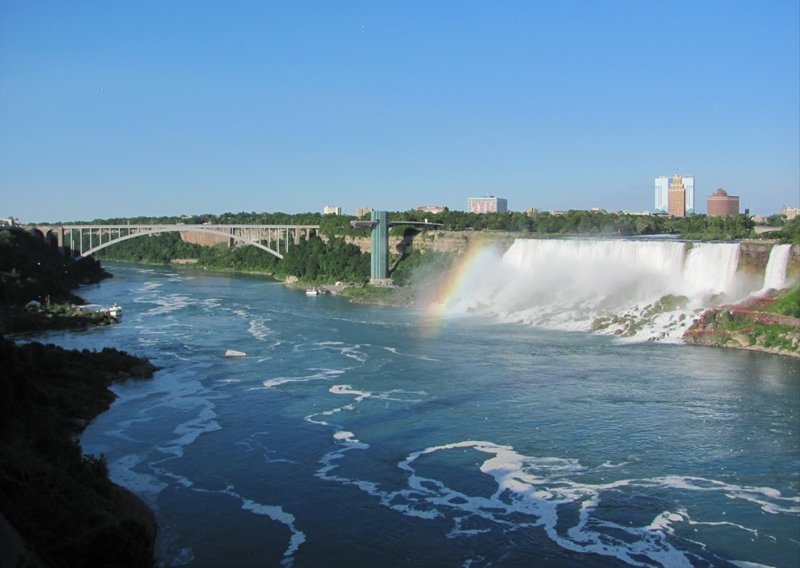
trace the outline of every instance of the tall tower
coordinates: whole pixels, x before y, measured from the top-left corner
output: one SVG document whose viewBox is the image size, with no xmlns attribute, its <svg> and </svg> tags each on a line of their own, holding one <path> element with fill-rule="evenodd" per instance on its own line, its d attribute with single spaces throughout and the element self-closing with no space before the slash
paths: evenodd
<svg viewBox="0 0 800 568">
<path fill-rule="evenodd" d="M 375 225 L 371 233 L 371 281 L 375 281 L 379 282 L 388 278 L 388 219 L 386 211 L 371 210 L 371 222 Z"/>
<path fill-rule="evenodd" d="M 676 174 L 669 179 L 668 200 L 669 215 L 677 217 L 686 217 L 686 190 L 681 178 L 682 177 Z"/>
</svg>

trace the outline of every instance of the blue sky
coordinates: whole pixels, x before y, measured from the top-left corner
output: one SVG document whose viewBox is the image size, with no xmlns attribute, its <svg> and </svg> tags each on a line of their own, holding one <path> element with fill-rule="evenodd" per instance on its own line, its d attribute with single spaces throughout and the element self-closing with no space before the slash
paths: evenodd
<svg viewBox="0 0 800 568">
<path fill-rule="evenodd" d="M 737 1 L 400 1 L 200 1 L 74 2 L 0 1 L 0 216 L 13 215 L 24 221 L 84 220 L 115 216 L 199 214 L 232 211 L 320 211 L 324 205 L 403 210 L 430 203 L 465 210 L 467 197 L 490 194 L 508 198 L 509 208 L 651 210 L 655 175 L 695 175 L 698 211 L 705 212 L 705 198 L 721 186 L 754 213 L 775 214 L 783 205 L 800 206 L 800 4 L 799 0 Z"/>
</svg>

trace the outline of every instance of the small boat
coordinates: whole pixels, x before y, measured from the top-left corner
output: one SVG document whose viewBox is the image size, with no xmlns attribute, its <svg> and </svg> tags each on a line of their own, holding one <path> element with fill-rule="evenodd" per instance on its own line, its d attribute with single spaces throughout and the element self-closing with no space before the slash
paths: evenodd
<svg viewBox="0 0 800 568">
<path fill-rule="evenodd" d="M 311 296 L 317 296 L 322 294 L 322 292 L 317 288 L 308 288 L 310 289 L 306 289 L 306 295 Z"/>
<path fill-rule="evenodd" d="M 246 357 L 246 353 L 240 351 L 229 349 L 227 351 L 226 349 L 224 356 L 227 357 L 231 358 L 242 357 Z"/>
<path fill-rule="evenodd" d="M 105 310 L 108 315 L 116 320 L 120 320 L 122 315 L 122 308 L 115 303 L 110 307 Z"/>
</svg>

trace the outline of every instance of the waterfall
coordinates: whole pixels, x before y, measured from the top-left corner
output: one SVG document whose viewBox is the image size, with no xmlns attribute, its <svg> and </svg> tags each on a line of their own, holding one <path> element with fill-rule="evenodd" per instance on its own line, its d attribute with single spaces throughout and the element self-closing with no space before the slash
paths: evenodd
<svg viewBox="0 0 800 568">
<path fill-rule="evenodd" d="M 772 289 L 779 290 L 786 287 L 788 267 L 791 255 L 791 244 L 776 244 L 771 250 L 765 272 L 764 284 L 762 290 L 765 291 Z"/>
<path fill-rule="evenodd" d="M 706 290 L 715 293 L 724 293 L 729 290 L 733 281 L 738 267 L 739 247 L 738 243 L 694 243 L 689 251 L 686 263 L 685 278 L 694 287 L 694 292 Z"/>
<path fill-rule="evenodd" d="M 738 272 L 739 245 L 735 243 L 689 243 L 661 240 L 518 239 L 493 266 L 483 266 L 470 285 L 448 299 L 445 309 L 449 314 L 485 314 L 507 321 L 568 330 L 592 331 L 640 340 L 680 341 L 683 332 L 704 309 L 714 305 L 742 300 L 747 295 L 746 282 Z"/>
</svg>

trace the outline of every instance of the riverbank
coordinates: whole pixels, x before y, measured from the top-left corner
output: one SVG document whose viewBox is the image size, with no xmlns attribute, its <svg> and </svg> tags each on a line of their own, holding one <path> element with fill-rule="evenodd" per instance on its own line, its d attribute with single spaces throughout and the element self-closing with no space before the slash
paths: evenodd
<svg viewBox="0 0 800 568">
<path fill-rule="evenodd" d="M 56 567 L 123 566 L 130 567 L 153 566 L 156 525 L 153 514 L 134 494 L 110 482 L 104 456 L 84 456 L 77 438 L 89 422 L 109 407 L 115 396 L 108 388 L 114 381 L 151 378 L 156 368 L 146 360 L 114 349 L 106 348 L 99 352 L 66 350 L 56 346 L 31 343 L 19 345 L 0 336 L 0 352 L 4 365 L 0 388 L 0 512 L 7 521 L 4 532 L 18 535 L 15 547 L 2 547 L 2 565 L 16 566 L 38 557 L 34 565 Z"/>
<path fill-rule="evenodd" d="M 775 297 L 760 298 L 738 305 L 716 307 L 706 311 L 685 333 L 683 339 L 687 344 L 747 350 L 792 357 L 800 359 L 800 317 L 796 317 L 800 308 L 800 286 L 790 291 L 784 291 Z"/>
<path fill-rule="evenodd" d="M 151 377 L 156 368 L 146 360 L 114 349 L 73 351 L 33 342 L 18 345 L 2 333 L 34 333 L 48 330 L 79 329 L 108 325 L 116 321 L 109 311 L 82 309 L 83 300 L 72 292 L 80 286 L 96 283 L 112 276 L 94 259 L 71 260 L 40 237 L 17 228 L 0 229 L 0 359 L 3 363 L 0 379 L 0 543 L 0 566 L 74 567 L 127 566 L 154 566 L 155 520 L 152 512 L 131 492 L 111 482 L 104 457 L 83 455 L 78 436 L 95 417 L 107 409 L 116 396 L 108 389 L 114 381 Z"/>
<path fill-rule="evenodd" d="M 68 303 L 64 304 L 53 304 L 28 308 L 21 306 L 0 306 L 0 334 L 40 332 L 50 330 L 75 329 L 79 330 L 115 324 L 117 320 L 105 310 L 89 311 Z"/>
</svg>

